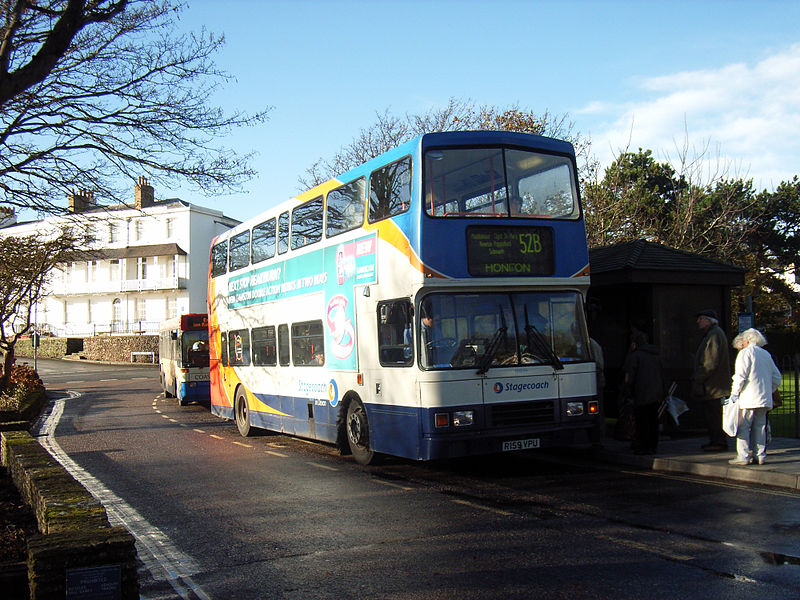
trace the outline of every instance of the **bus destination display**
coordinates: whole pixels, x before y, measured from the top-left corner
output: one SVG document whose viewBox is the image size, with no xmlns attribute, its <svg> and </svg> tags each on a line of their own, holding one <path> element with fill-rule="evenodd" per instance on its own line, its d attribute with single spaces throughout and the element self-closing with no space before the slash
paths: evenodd
<svg viewBox="0 0 800 600">
<path fill-rule="evenodd" d="M 511 227 L 476 226 L 467 228 L 467 256 L 469 273 L 473 276 L 549 276 L 553 274 L 554 265 L 553 258 L 553 230 L 548 227 L 518 226 Z"/>
</svg>

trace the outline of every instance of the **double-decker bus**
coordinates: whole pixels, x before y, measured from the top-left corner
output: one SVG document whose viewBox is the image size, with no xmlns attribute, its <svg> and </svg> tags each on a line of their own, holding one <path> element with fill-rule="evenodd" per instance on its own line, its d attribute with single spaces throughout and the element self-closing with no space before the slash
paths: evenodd
<svg viewBox="0 0 800 600">
<path fill-rule="evenodd" d="M 181 407 L 191 401 L 208 402 L 210 397 L 209 390 L 209 364 L 208 319 L 207 314 L 185 314 L 162 322 L 159 327 L 159 356 L 161 383 L 166 397 L 176 397 Z"/>
<path fill-rule="evenodd" d="M 563 141 L 528 134 L 486 131 L 433 133 L 421 136 L 233 228 L 212 242 L 208 291 L 212 413 L 233 420 L 244 437 L 255 427 L 333 443 L 364 465 L 382 454 L 425 460 L 544 447 L 590 444 L 599 432 L 601 413 L 597 398 L 595 365 L 590 356 L 583 301 L 589 282 L 588 252 L 572 145 Z"/>
</svg>

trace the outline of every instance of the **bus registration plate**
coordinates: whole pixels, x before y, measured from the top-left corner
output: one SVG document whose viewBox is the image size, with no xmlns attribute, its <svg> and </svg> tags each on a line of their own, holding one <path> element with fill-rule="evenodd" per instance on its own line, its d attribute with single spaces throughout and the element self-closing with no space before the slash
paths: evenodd
<svg viewBox="0 0 800 600">
<path fill-rule="evenodd" d="M 532 439 L 516 440 L 506 441 L 502 442 L 502 451 L 513 451 L 539 448 L 540 444 L 540 438 L 530 438 Z"/>
</svg>

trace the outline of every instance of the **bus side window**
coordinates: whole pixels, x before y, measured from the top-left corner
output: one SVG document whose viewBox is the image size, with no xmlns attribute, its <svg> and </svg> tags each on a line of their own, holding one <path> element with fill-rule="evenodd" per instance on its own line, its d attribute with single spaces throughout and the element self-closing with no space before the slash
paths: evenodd
<svg viewBox="0 0 800 600">
<path fill-rule="evenodd" d="M 322 237 L 323 221 L 323 199 L 321 196 L 296 207 L 292 210 L 291 233 L 291 249 L 295 250 L 307 245 L 320 241 Z"/>
<path fill-rule="evenodd" d="M 221 340 L 220 363 L 221 366 L 226 367 L 228 366 L 228 355 L 227 338 L 227 334 L 223 332 L 220 334 Z"/>
<path fill-rule="evenodd" d="M 292 324 L 292 330 L 291 339 L 293 364 L 296 366 L 319 366 L 324 364 L 324 344 L 322 320 L 312 321 Z"/>
<path fill-rule="evenodd" d="M 361 178 L 330 191 L 327 196 L 326 219 L 326 236 L 331 237 L 356 228 L 363 224 L 364 214 L 365 178 Z"/>
<path fill-rule="evenodd" d="M 250 340 L 249 329 L 238 330 L 230 331 L 228 335 L 229 351 L 230 366 L 248 366 L 250 363 Z"/>
<path fill-rule="evenodd" d="M 289 234 L 290 216 L 288 211 L 280 214 L 278 225 L 279 230 L 278 245 L 278 253 L 282 254 L 287 252 L 289 247 Z"/>
<path fill-rule="evenodd" d="M 276 219 L 272 218 L 267 221 L 255 226 L 252 231 L 251 254 L 251 261 L 254 264 L 273 257 L 275 255 L 276 235 Z"/>
<path fill-rule="evenodd" d="M 246 230 L 230 238 L 229 245 L 229 267 L 231 271 L 243 268 L 250 264 L 250 230 Z"/>
<path fill-rule="evenodd" d="M 370 176 L 369 217 L 369 222 L 372 223 L 407 211 L 410 206 L 412 166 L 411 157 L 406 157 L 384 167 L 374 170 Z"/>
<path fill-rule="evenodd" d="M 279 364 L 282 366 L 288 366 L 290 363 L 290 350 L 289 352 L 290 345 L 288 325 L 284 324 L 278 325 L 278 350 Z"/>
<path fill-rule="evenodd" d="M 213 246 L 212 251 L 212 264 L 211 273 L 212 277 L 216 277 L 227 272 L 228 250 L 228 246 L 227 241 L 223 241 Z"/>
<path fill-rule="evenodd" d="M 275 326 L 266 326 L 252 329 L 252 339 L 253 365 L 258 366 L 275 366 L 277 363 Z"/>
<path fill-rule="evenodd" d="M 409 366 L 413 364 L 412 307 L 410 300 L 406 298 L 379 303 L 377 308 L 378 326 L 378 344 L 380 364 L 384 366 Z"/>
</svg>

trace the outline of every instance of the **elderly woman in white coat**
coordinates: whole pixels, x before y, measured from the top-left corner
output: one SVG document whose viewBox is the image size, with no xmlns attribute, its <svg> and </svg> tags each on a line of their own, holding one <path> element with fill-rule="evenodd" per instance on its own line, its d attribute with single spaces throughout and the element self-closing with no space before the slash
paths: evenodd
<svg viewBox="0 0 800 600">
<path fill-rule="evenodd" d="M 733 341 L 733 347 L 739 350 L 736 359 L 730 401 L 738 403 L 739 413 L 739 421 L 737 431 L 737 458 L 730 460 L 730 464 L 745 465 L 753 463 L 764 464 L 766 457 L 766 435 L 767 413 L 772 407 L 772 393 L 781 384 L 781 374 L 769 353 L 762 348 L 767 342 L 764 336 L 757 330 L 751 328 L 738 335 Z"/>
</svg>

